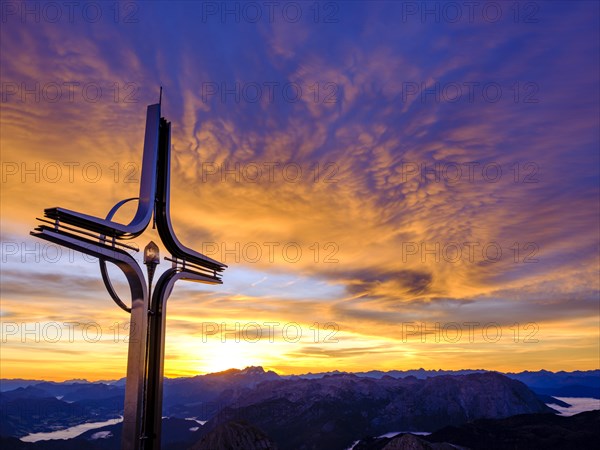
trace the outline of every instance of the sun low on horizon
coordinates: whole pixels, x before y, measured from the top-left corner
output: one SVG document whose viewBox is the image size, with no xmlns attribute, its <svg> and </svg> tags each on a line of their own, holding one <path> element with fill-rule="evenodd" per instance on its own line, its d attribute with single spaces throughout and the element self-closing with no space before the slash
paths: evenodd
<svg viewBox="0 0 600 450">
<path fill-rule="evenodd" d="M 500 16 L 487 7 L 452 17 L 446 6 L 433 15 L 418 10 L 420 2 L 285 2 L 270 10 L 260 1 L 237 12 L 215 12 L 224 2 L 154 2 L 107 3 L 56 12 L 64 4 L 37 1 L 38 13 L 21 9 L 20 2 L 3 2 L 0 33 L 1 285 L 0 321 L 1 329 L 0 378 L 118 380 L 126 375 L 130 315 L 113 303 L 103 284 L 97 259 L 29 235 L 46 208 L 60 207 L 103 218 L 118 201 L 139 196 L 147 107 L 160 101 L 161 113 L 171 124 L 171 222 L 182 244 L 226 265 L 221 284 L 177 283 L 167 303 L 164 376 L 185 377 L 255 366 L 284 375 L 338 371 L 441 370 L 483 369 L 503 372 L 592 370 L 600 368 L 599 194 L 600 138 L 598 133 L 600 110 L 598 3 L 592 2 L 542 2 L 533 11 L 526 2 L 496 3 Z M 158 244 L 161 259 L 154 281 L 172 265 L 154 222 L 127 249 L 144 270 L 143 249 L 151 240 Z M 130 299 L 125 275 L 109 266 L 112 282 L 122 299 Z M 127 203 L 114 218 L 126 224 L 135 214 L 136 203 Z"/>
</svg>

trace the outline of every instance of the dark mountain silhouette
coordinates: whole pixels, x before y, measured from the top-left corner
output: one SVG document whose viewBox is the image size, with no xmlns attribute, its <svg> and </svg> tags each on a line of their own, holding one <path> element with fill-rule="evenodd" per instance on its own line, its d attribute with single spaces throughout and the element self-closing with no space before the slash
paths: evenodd
<svg viewBox="0 0 600 450">
<path fill-rule="evenodd" d="M 600 410 L 581 413 L 567 418 L 550 414 L 536 414 L 518 415 L 502 419 L 482 419 L 461 425 L 446 427 L 428 436 L 416 436 L 409 434 L 402 434 L 392 438 L 365 438 L 355 445 L 354 450 L 506 450 L 562 450 L 566 449 L 595 450 L 600 439 Z M 229 422 L 218 427 L 193 444 L 171 439 L 163 440 L 163 450 L 230 450 L 238 449 L 251 450 L 268 450 L 276 448 L 265 434 L 252 425 L 242 422 Z M 116 435 L 108 439 L 89 440 L 91 436 L 99 431 L 88 432 L 75 439 L 64 441 L 43 441 L 35 443 L 24 443 L 15 438 L 0 438 L 0 448 L 8 450 L 118 450 L 120 435 L 119 426 L 105 427 L 116 431 Z M 188 425 L 182 421 L 166 423 L 167 434 L 173 436 Z M 282 447 L 291 450 L 303 448 L 326 448 L 320 446 Z M 334 446 L 330 450 L 341 449 L 344 447 Z"/>
<path fill-rule="evenodd" d="M 412 434 L 402 434 L 391 438 L 365 438 L 355 445 L 353 450 L 458 450 L 462 448 L 448 443 L 431 443 Z"/>
<path fill-rule="evenodd" d="M 508 377 L 522 382 L 539 394 L 563 397 L 579 397 L 600 398 L 600 370 L 580 371 L 567 372 L 563 371 L 555 372 L 542 370 L 538 371 L 526 371 L 518 373 L 505 373 Z M 482 373 L 487 371 L 480 369 L 470 370 L 472 369 L 451 371 L 418 369 L 402 371 L 395 370 L 387 371 L 376 371 L 358 372 L 353 374 L 361 377 L 378 378 L 389 376 L 396 378 L 403 378 L 409 376 L 413 376 L 419 379 L 443 375 L 461 375 L 475 373 Z M 327 375 L 347 373 L 338 371 L 314 373 L 292 376 L 296 378 L 305 378 L 309 379 L 320 378 Z"/>
<path fill-rule="evenodd" d="M 202 420 L 207 420 L 216 414 L 219 410 L 228 405 L 233 397 L 243 390 L 252 389 L 260 383 L 264 381 L 279 379 L 279 375 L 271 371 L 266 371 L 261 367 L 250 366 L 242 370 L 232 369 L 226 371 L 189 378 L 182 378 L 165 380 L 164 391 L 163 414 L 180 417 L 196 417 Z"/>
<path fill-rule="evenodd" d="M 0 449 L 5 450 L 120 450 L 122 425 L 121 423 L 107 426 L 87 431 L 73 439 L 63 440 L 48 440 L 31 443 L 26 443 L 12 437 L 0 437 Z M 199 425 L 192 420 L 165 418 L 163 420 L 162 441 L 161 450 L 177 450 L 186 449 L 199 440 L 202 435 L 199 431 Z"/>
<path fill-rule="evenodd" d="M 84 385 L 75 389 L 70 390 L 63 395 L 62 400 L 69 401 L 96 400 L 110 398 L 119 398 L 124 400 L 124 388 L 103 384 L 90 384 L 88 385 Z"/>
<path fill-rule="evenodd" d="M 595 450 L 600 440 L 600 411 L 590 411 L 567 417 L 558 416 L 551 414 L 537 414 L 519 415 L 501 419 L 481 419 L 457 427 L 453 426 L 446 427 L 428 436 L 416 436 L 408 434 L 399 435 L 393 438 L 364 438 L 355 446 L 353 450 L 426 450 L 435 449 L 442 450 L 459 448 L 474 450 L 563 450 L 567 449 L 588 450 Z"/>
<path fill-rule="evenodd" d="M 441 376 L 421 380 L 411 377 L 400 379 L 385 377 L 380 379 L 362 378 L 352 375 L 338 375 L 326 376 L 320 379 L 283 379 L 263 382 L 250 391 L 242 391 L 237 399 L 230 399 L 231 406 L 225 408 L 205 425 L 210 430 L 232 420 L 246 420 L 267 433 L 281 448 L 314 449 L 341 449 L 347 447 L 360 436 L 382 434 L 394 429 L 432 431 L 451 424 L 457 425 L 480 418 L 500 418 L 517 414 L 547 412 L 553 411 L 545 405 L 524 384 L 496 373 L 476 373 L 462 376 Z"/>
<path fill-rule="evenodd" d="M 498 420 L 479 420 L 456 427 L 446 427 L 424 438 L 431 442 L 447 442 L 468 447 L 474 450 L 498 450 L 510 448 L 516 450 L 560 450 L 567 449 L 588 450 L 597 449 L 600 441 L 600 410 L 594 410 L 567 417 L 545 414 L 520 415 Z"/>
<path fill-rule="evenodd" d="M 545 371 L 514 374 L 539 390 L 534 393 L 520 382 L 498 373 L 475 370 L 454 371 L 462 375 L 445 375 L 446 371 L 416 371 L 364 372 L 360 375 L 340 373 L 334 375 L 280 376 L 261 367 L 249 367 L 243 370 L 233 369 L 222 372 L 188 378 L 166 379 L 163 414 L 172 418 L 165 420 L 163 450 L 189 447 L 207 434 L 232 421 L 244 421 L 266 433 L 281 448 L 341 448 L 364 436 L 376 436 L 394 430 L 432 431 L 448 425 L 458 426 L 481 418 L 499 418 L 526 413 L 553 412 L 543 403 L 567 404 L 539 391 L 569 389 L 578 386 L 594 389 L 600 375 L 600 371 L 554 373 Z M 100 383 L 78 380 L 64 383 L 40 382 L 0 393 L 0 435 L 19 437 L 35 432 L 45 432 L 66 428 L 86 422 L 98 422 L 122 416 L 124 387 L 122 382 Z M 81 436 L 88 447 L 101 450 L 118 448 L 120 424 L 90 431 Z M 183 419 L 192 417 L 209 423 L 204 426 Z M 107 431 L 101 439 L 91 439 L 97 431 Z"/>
<path fill-rule="evenodd" d="M 196 421 L 176 418 L 163 418 L 162 426 L 161 450 L 176 450 L 185 449 L 198 440 L 203 434 L 199 432 L 200 426 Z M 99 450 L 119 450 L 121 441 L 122 423 L 107 426 L 85 432 L 77 437 L 80 441 L 84 440 L 85 444 Z"/>
<path fill-rule="evenodd" d="M 549 404 L 557 405 L 559 406 L 568 408 L 572 406 L 572 405 L 568 403 L 551 396 L 542 394 L 536 394 L 537 397 L 544 403 L 548 405 Z"/>
<path fill-rule="evenodd" d="M 124 397 L 124 387 L 103 383 L 91 383 L 78 381 L 76 382 L 66 382 L 62 383 L 50 382 L 40 382 L 25 389 L 35 388 L 37 391 L 44 392 L 46 397 L 55 397 L 69 401 L 74 401 L 98 399 L 102 399 L 110 397 Z M 3 395 L 9 395 L 13 391 L 3 392 Z"/>
<path fill-rule="evenodd" d="M 308 379 L 321 378 L 327 375 L 349 374 L 353 374 L 360 377 L 377 378 L 382 378 L 385 376 L 390 376 L 396 378 L 403 378 L 408 376 L 412 376 L 419 379 L 424 379 L 430 377 L 444 375 L 465 375 L 475 373 L 483 373 L 488 371 L 481 369 L 449 370 L 426 370 L 421 368 L 414 370 L 396 370 L 384 371 L 376 370 L 361 372 L 332 371 L 315 373 L 310 372 L 306 374 L 287 376 L 291 378 L 304 378 Z"/>
<path fill-rule="evenodd" d="M 88 401 L 81 401 L 70 403 L 51 397 L 23 397 L 4 400 L 5 393 L 1 393 L 0 398 L 0 435 L 21 437 L 31 433 L 44 432 L 66 428 L 88 422 L 98 422 L 118 418 L 123 408 L 123 398 L 112 398 Z"/>
<path fill-rule="evenodd" d="M 21 441 L 17 438 L 0 436 L 0 448 L 3 450 L 104 450 L 99 447 L 82 439 L 58 440 L 54 440 L 42 441 L 34 443 L 26 443 Z M 119 448 L 116 446 L 115 450 Z"/>
<path fill-rule="evenodd" d="M 559 372 L 540 371 L 532 372 L 527 371 L 514 374 L 510 373 L 506 375 L 512 378 L 516 379 L 528 385 L 533 391 L 543 394 L 561 397 L 587 397 L 600 399 L 600 370 L 589 371 Z"/>
<path fill-rule="evenodd" d="M 37 384 L 43 382 L 43 380 L 34 380 L 22 379 L 0 379 L 0 392 L 3 392 L 17 389 L 22 387 L 23 388 Z"/>
<path fill-rule="evenodd" d="M 45 382 L 0 393 L 0 435 L 21 437 L 31 433 L 51 431 L 62 428 L 66 428 L 87 422 L 99 422 L 120 417 L 123 412 L 124 386 L 113 384 L 79 382 L 65 383 Z M 221 409 L 229 404 L 227 399 L 244 389 L 250 389 L 260 382 L 280 378 L 277 374 L 271 371 L 264 371 L 262 367 L 249 367 L 243 370 L 233 369 L 221 372 L 189 378 L 169 379 L 165 380 L 163 414 L 180 418 L 195 417 L 205 420 L 213 416 Z"/>
<path fill-rule="evenodd" d="M 4 401 L 9 401 L 17 399 L 40 398 L 44 398 L 55 397 L 46 391 L 35 386 L 28 386 L 26 387 L 20 387 L 14 390 L 0 393 L 0 398 Z"/>
<path fill-rule="evenodd" d="M 227 450 L 241 449 L 248 450 L 278 450 L 274 443 L 261 431 L 255 427 L 245 422 L 230 421 L 217 427 L 198 442 L 189 448 L 192 450 L 214 450 L 218 449 Z"/>
</svg>

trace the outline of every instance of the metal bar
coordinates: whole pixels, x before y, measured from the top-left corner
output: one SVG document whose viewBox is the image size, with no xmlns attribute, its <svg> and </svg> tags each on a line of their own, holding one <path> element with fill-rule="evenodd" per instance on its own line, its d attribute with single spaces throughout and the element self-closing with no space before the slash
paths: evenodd
<svg viewBox="0 0 600 450">
<path fill-rule="evenodd" d="M 143 415 L 144 405 L 144 390 L 148 325 L 148 292 L 144 276 L 140 267 L 133 257 L 124 251 L 114 248 L 109 248 L 99 243 L 77 236 L 54 231 L 45 228 L 37 232 L 31 232 L 32 235 L 111 262 L 118 266 L 125 275 L 129 284 L 132 299 L 126 385 L 125 392 L 124 415 L 122 434 L 122 450 L 140 450 L 141 423 L 139 419 Z"/>
<path fill-rule="evenodd" d="M 203 267 L 216 270 L 222 270 L 227 267 L 225 264 L 208 257 L 185 246 L 179 241 L 173 229 L 170 214 L 170 187 L 171 123 L 161 118 L 158 159 L 157 166 L 156 207 L 155 217 L 158 231 L 162 241 L 166 248 L 173 256 Z"/>
<path fill-rule="evenodd" d="M 181 264 L 181 266 L 176 266 L 183 270 L 189 269 L 190 271 L 194 271 L 194 270 L 212 277 L 216 280 L 222 280 L 218 276 L 222 274 L 216 272 L 216 270 L 207 268 L 205 267 L 199 266 L 188 261 L 179 259 L 173 259 L 168 257 L 164 257 L 165 260 L 175 263 L 176 265 Z"/>
<path fill-rule="evenodd" d="M 103 242 L 111 242 L 111 246 L 117 245 L 134 251 L 139 252 L 139 248 L 134 247 L 127 244 L 121 242 L 115 241 L 113 236 L 110 241 L 104 235 L 92 233 L 65 225 L 60 223 L 60 220 L 57 224 L 55 221 L 51 221 L 47 219 L 41 218 L 35 218 L 39 221 L 53 225 L 55 230 L 59 230 L 62 228 L 77 233 L 88 236 L 93 237 Z"/>
</svg>

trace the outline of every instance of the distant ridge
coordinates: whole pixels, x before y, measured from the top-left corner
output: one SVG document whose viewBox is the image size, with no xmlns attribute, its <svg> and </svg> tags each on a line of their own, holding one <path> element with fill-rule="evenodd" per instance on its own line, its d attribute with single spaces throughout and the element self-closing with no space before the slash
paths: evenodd
<svg viewBox="0 0 600 450">
<path fill-rule="evenodd" d="M 332 371 L 315 373 L 309 372 L 305 374 L 295 375 L 288 375 L 288 377 L 309 378 L 320 378 L 327 375 L 346 374 L 353 374 L 360 377 L 378 378 L 382 378 L 385 376 L 390 376 L 396 378 L 401 378 L 409 376 L 414 376 L 415 378 L 422 379 L 433 376 L 446 375 L 465 375 L 474 373 L 495 372 L 482 369 L 445 370 L 426 370 L 422 368 L 414 370 L 395 370 L 383 371 L 377 370 L 358 372 L 354 372 L 340 371 L 336 370 Z"/>
<path fill-rule="evenodd" d="M 502 373 L 508 377 L 522 382 L 539 394 L 544 395 L 563 397 L 581 397 L 600 398 L 600 369 L 595 370 L 566 372 L 566 371 L 551 372 L 546 370 Z M 331 375 L 350 374 L 360 377 L 380 379 L 386 376 L 397 378 L 414 377 L 418 379 L 446 375 L 466 375 L 476 373 L 495 372 L 481 369 L 445 370 L 428 370 L 421 368 L 413 370 L 396 370 L 384 371 L 376 370 L 359 372 L 333 371 L 295 375 L 280 375 L 271 370 L 266 371 L 260 366 L 249 366 L 243 369 L 229 369 L 224 371 L 189 377 L 168 378 L 164 381 L 166 385 L 176 380 L 211 379 L 222 377 L 251 376 L 258 380 L 265 375 L 269 378 L 316 379 Z M 62 382 L 46 382 L 42 380 L 10 379 L 0 379 L 0 392 L 10 391 L 20 387 L 34 386 L 43 383 L 50 383 L 58 386 L 76 384 L 107 384 L 124 387 L 126 379 L 89 382 L 84 379 L 70 380 Z"/>
<path fill-rule="evenodd" d="M 227 375 L 257 373 L 272 373 L 284 378 L 290 377 L 307 378 L 313 378 L 339 374 L 353 374 L 360 377 L 381 378 L 385 376 L 400 377 L 413 376 L 419 379 L 431 376 L 448 375 L 464 375 L 474 373 L 495 372 L 500 373 L 515 379 L 522 379 L 544 377 L 586 377 L 597 379 L 600 385 L 600 369 L 567 371 L 560 371 L 554 372 L 542 369 L 537 371 L 505 372 L 483 369 L 461 369 L 455 370 L 433 369 L 420 369 L 398 370 L 394 369 L 387 371 L 376 370 L 356 372 L 335 370 L 322 372 L 309 372 L 302 374 L 281 375 L 271 370 L 265 371 L 262 366 L 248 366 L 243 369 L 232 368 L 218 372 L 214 372 L 186 377 L 177 377 L 165 378 L 171 380 L 193 378 L 216 375 Z M 85 379 L 74 379 L 62 381 L 48 381 L 39 379 L 4 378 L 0 380 L 0 392 L 43 382 L 61 384 L 70 384 L 77 383 L 96 384 L 100 383 L 109 384 L 124 384 L 125 379 L 89 381 Z"/>
</svg>

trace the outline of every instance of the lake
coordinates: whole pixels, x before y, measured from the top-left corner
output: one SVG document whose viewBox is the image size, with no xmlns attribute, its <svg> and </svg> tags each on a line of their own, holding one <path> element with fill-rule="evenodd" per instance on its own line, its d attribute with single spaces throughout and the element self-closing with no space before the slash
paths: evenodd
<svg viewBox="0 0 600 450">
<path fill-rule="evenodd" d="M 19 439 L 24 442 L 35 442 L 43 440 L 70 439 L 90 430 L 116 424 L 122 422 L 123 417 L 116 419 L 112 419 L 102 422 L 92 422 L 81 424 L 68 428 L 51 432 L 32 433 Z"/>
</svg>

